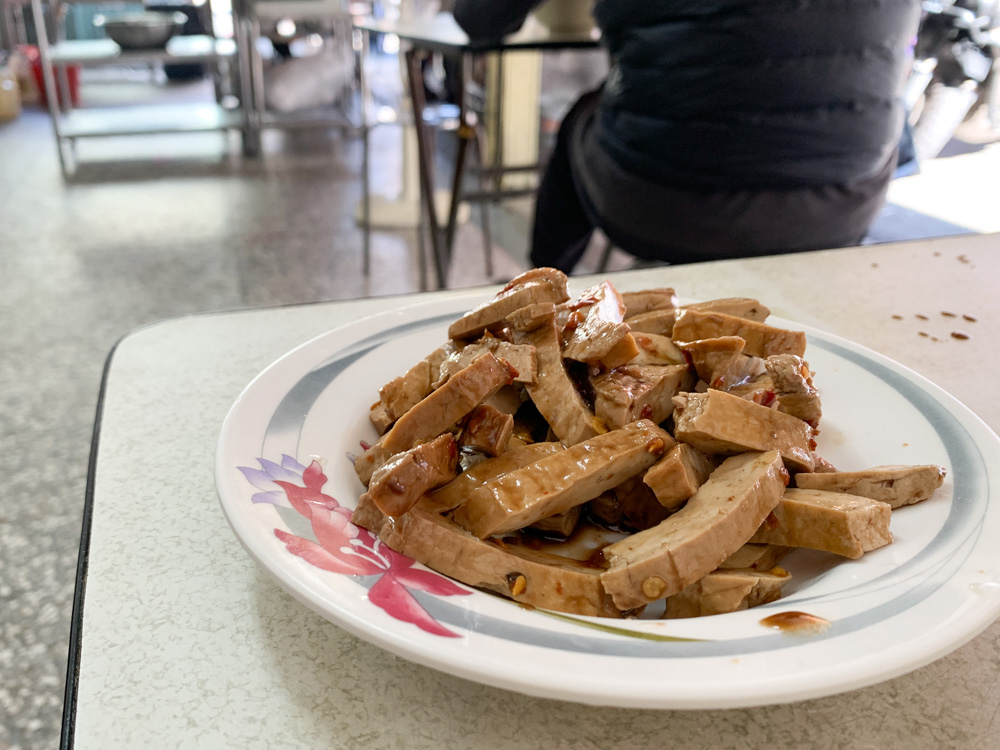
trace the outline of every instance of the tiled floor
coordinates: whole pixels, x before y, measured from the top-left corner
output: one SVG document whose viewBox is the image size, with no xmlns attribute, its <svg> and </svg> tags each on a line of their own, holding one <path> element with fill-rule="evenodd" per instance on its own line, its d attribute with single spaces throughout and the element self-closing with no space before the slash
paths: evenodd
<svg viewBox="0 0 1000 750">
<path fill-rule="evenodd" d="M 270 135 L 262 160 L 242 160 L 237 143 L 214 135 L 81 142 L 81 169 L 70 182 L 60 176 L 47 116 L 30 109 L 16 122 L 0 127 L 0 319 L 3 335 L 0 359 L 0 473 L 4 483 L 0 526 L 0 750 L 54 747 L 58 738 L 75 567 L 93 417 L 104 360 L 115 341 L 134 328 L 166 317 L 212 310 L 404 293 L 420 288 L 412 232 L 375 233 L 373 271 L 369 279 L 360 274 L 360 235 L 352 219 L 360 193 L 358 174 L 361 154 L 358 141 L 325 134 Z M 942 183 L 905 189 L 907 203 L 889 207 L 872 234 L 879 242 L 973 230 L 995 231 L 992 207 L 957 223 L 950 217 L 972 210 L 959 196 L 965 173 L 953 174 L 934 165 Z M 524 267 L 526 221 L 523 211 L 497 216 L 496 279 L 508 278 Z M 374 133 L 375 191 L 390 195 L 399 190 L 399 130 L 387 126 Z M 462 227 L 451 284 L 458 286 L 486 283 L 481 243 L 474 224 Z M 974 158 L 995 160 L 999 152 L 985 151 Z"/>
</svg>

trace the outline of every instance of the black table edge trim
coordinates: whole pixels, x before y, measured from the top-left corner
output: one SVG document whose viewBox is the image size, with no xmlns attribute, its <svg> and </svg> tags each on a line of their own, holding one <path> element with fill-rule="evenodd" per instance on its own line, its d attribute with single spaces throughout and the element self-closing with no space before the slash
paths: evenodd
<svg viewBox="0 0 1000 750">
<path fill-rule="evenodd" d="M 105 361 L 98 397 L 90 452 L 86 487 L 72 611 L 60 743 L 60 750 L 71 750 L 74 744 L 76 709 L 83 626 L 83 609 L 89 558 L 89 550 L 97 460 L 104 402 L 111 362 L 121 340 L 112 347 Z"/>
<path fill-rule="evenodd" d="M 331 300 L 318 300 L 306 302 L 233 308 L 181 314 L 139 326 L 125 334 L 112 347 L 105 361 L 97 401 L 89 460 L 72 610 L 59 750 L 70 750 L 74 747 L 76 710 L 83 630 L 83 611 L 89 560 L 89 551 L 97 462 L 104 405 L 109 374 L 114 356 L 119 346 L 134 334 L 165 323 L 195 317 L 212 317 L 237 313 L 323 305 L 377 299 L 387 301 L 416 294 L 426 297 L 447 292 L 463 291 L 494 286 L 501 282 L 490 283 L 459 289 L 430 290 L 425 292 L 411 292 L 375 297 L 366 297 Z"/>
</svg>

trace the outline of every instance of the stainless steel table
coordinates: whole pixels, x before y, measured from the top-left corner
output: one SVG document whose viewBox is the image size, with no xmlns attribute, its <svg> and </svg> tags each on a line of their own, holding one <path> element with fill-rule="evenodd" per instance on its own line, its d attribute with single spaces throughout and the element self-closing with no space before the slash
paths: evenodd
<svg viewBox="0 0 1000 750">
<path fill-rule="evenodd" d="M 605 709 L 529 697 L 456 678 L 402 660 L 346 633 L 295 601 L 253 564 L 230 531 L 219 507 L 213 481 L 213 460 L 221 423 L 236 397 L 255 375 L 288 350 L 318 333 L 389 307 L 458 294 L 436 291 L 430 294 L 183 317 L 138 330 L 121 341 L 109 359 L 102 388 L 86 507 L 69 674 L 63 745 L 79 750 L 153 747 L 410 748 L 690 748 L 725 750 L 752 748 L 991 748 L 1000 745 L 1000 623 L 944 658 L 902 677 L 835 697 L 753 709 L 694 712 Z M 1000 426 L 1000 396 L 993 374 L 1000 366 L 1000 235 L 987 235 L 629 272 L 610 276 L 622 290 L 673 284 L 686 297 L 757 296 L 783 317 L 840 334 L 909 366 L 954 394 L 996 431 Z M 963 324 L 969 340 L 950 338 L 953 322 L 939 314 L 948 309 L 977 319 Z M 572 285 L 579 292 L 593 279 L 579 278 Z"/>
</svg>

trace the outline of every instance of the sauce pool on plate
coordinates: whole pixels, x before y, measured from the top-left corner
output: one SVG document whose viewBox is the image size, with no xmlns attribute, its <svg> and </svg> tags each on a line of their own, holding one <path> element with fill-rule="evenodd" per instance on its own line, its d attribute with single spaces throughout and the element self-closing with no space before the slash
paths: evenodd
<svg viewBox="0 0 1000 750">
<path fill-rule="evenodd" d="M 830 625 L 830 620 L 800 611 L 789 611 L 774 614 L 760 620 L 760 624 L 766 627 L 779 630 L 788 633 L 819 633 L 825 631 Z"/>
</svg>

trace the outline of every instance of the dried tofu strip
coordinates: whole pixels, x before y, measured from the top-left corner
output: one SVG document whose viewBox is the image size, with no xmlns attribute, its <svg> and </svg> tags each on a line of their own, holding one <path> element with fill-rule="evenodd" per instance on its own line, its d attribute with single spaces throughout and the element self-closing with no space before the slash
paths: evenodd
<svg viewBox="0 0 1000 750">
<path fill-rule="evenodd" d="M 812 471 L 814 464 L 811 451 L 812 430 L 806 423 L 796 418 L 718 390 L 711 390 L 704 393 L 687 393 L 675 397 L 675 436 L 678 441 L 687 443 L 708 453 L 725 455 L 749 451 L 778 450 L 791 469 L 806 471 Z"/>
<path fill-rule="evenodd" d="M 667 598 L 663 618 L 670 619 L 715 615 L 739 611 L 771 602 L 780 598 L 782 588 L 791 578 L 790 574 L 779 568 L 769 571 L 742 569 L 716 570 L 708 574 L 698 581 L 686 587 L 680 592 Z"/>
<path fill-rule="evenodd" d="M 480 538 L 505 533 L 526 527 L 541 519 L 586 502 L 646 469 L 674 443 L 666 432 L 647 420 L 640 420 L 620 429 L 597 436 L 490 481 L 469 493 L 468 499 L 454 512 L 454 521 Z"/>
<path fill-rule="evenodd" d="M 449 327 L 448 336 L 453 339 L 465 339 L 478 337 L 488 330 L 498 330 L 506 325 L 506 317 L 517 310 L 530 305 L 549 302 L 558 304 L 569 299 L 567 277 L 559 270 L 548 268 L 529 270 L 514 279 L 492 299 L 480 305 L 464 315 Z"/>
<path fill-rule="evenodd" d="M 678 301 L 674 288 L 661 288 L 629 292 L 621 292 L 622 300 L 626 308 L 625 314 L 626 318 L 631 317 L 655 310 L 672 310 L 676 308 Z"/>
<path fill-rule="evenodd" d="M 564 366 L 556 320 L 552 319 L 529 332 L 515 332 L 515 342 L 535 346 L 538 375 L 536 382 L 526 386 L 528 394 L 542 416 L 562 442 L 572 445 L 595 435 L 606 428 L 597 419 L 577 391 Z"/>
<path fill-rule="evenodd" d="M 623 321 L 624 306 L 621 296 L 609 282 L 605 282 L 586 291 L 574 305 L 574 309 L 563 331 L 564 339 L 563 356 L 568 359 L 584 362 L 594 362 L 600 360 L 610 353 L 630 332 L 630 328 Z"/>
<path fill-rule="evenodd" d="M 778 409 L 806 421 L 815 427 L 823 416 L 819 394 L 812 381 L 812 374 L 808 365 L 802 358 L 791 354 L 769 356 L 764 362 L 765 367 L 773 382 L 775 394 L 778 400 Z"/>
<path fill-rule="evenodd" d="M 421 400 L 431 393 L 435 387 L 441 364 L 461 347 L 453 342 L 449 342 L 436 350 L 415 365 L 403 375 L 396 378 L 389 382 L 379 390 L 380 400 L 371 407 L 370 418 L 380 435 L 384 433 L 395 421 Z"/>
<path fill-rule="evenodd" d="M 367 486 L 374 471 L 392 456 L 410 448 L 418 443 L 430 440 L 451 429 L 454 425 L 487 397 L 504 385 L 510 384 L 513 374 L 508 364 L 487 353 L 459 372 L 404 414 L 380 440 L 356 459 L 354 466 L 359 479 Z"/>
<path fill-rule="evenodd" d="M 660 505 L 668 509 L 678 508 L 700 488 L 708 479 L 716 464 L 708 455 L 686 443 L 679 443 L 647 471 L 643 478 L 644 483 L 649 486 Z"/>
<path fill-rule="evenodd" d="M 587 616 L 620 617 L 621 613 L 606 594 L 600 582 L 600 571 L 569 559 L 491 541 L 482 541 L 446 518 L 419 505 L 398 519 L 387 519 L 380 528 L 379 535 L 385 544 L 399 553 L 406 555 L 443 574 L 474 587 L 492 592 L 531 606 Z"/>
<path fill-rule="evenodd" d="M 624 521 L 624 512 L 617 498 L 613 492 L 605 492 L 587 503 L 586 507 L 589 514 L 603 523 L 610 526 L 618 526 Z"/>
<path fill-rule="evenodd" d="M 351 518 L 351 522 L 355 525 L 368 530 L 377 535 L 387 516 L 378 508 L 371 496 L 366 493 L 360 496 L 357 506 L 352 513 Z"/>
<path fill-rule="evenodd" d="M 766 371 L 745 381 L 727 388 L 719 388 L 730 394 L 755 403 L 773 408 L 778 408 L 774 381 Z M 758 358 L 752 358 L 756 362 L 762 364 L 765 360 Z"/>
<path fill-rule="evenodd" d="M 486 481 L 493 480 L 509 472 L 534 463 L 561 450 L 563 446 L 557 442 L 545 442 L 526 445 L 510 449 L 500 456 L 486 460 L 469 469 L 444 486 L 429 495 L 427 500 L 441 512 L 448 512 L 462 504 L 473 490 L 483 485 Z"/>
<path fill-rule="evenodd" d="M 458 350 L 441 363 L 439 375 L 434 387 L 438 387 L 456 372 L 466 367 L 479 357 L 488 352 L 494 354 L 497 358 L 506 360 L 517 373 L 513 381 L 521 383 L 533 383 L 536 378 L 536 366 L 534 347 L 517 345 L 494 337 L 485 337 Z"/>
<path fill-rule="evenodd" d="M 728 336 L 739 336 L 746 341 L 745 354 L 762 357 L 787 353 L 803 357 L 806 346 L 806 338 L 803 332 L 777 328 L 753 321 L 721 313 L 705 312 L 693 309 L 678 311 L 671 336 L 676 341 L 691 341 Z"/>
<path fill-rule="evenodd" d="M 673 414 L 673 397 L 682 391 L 689 391 L 694 386 L 694 379 L 685 365 L 625 365 L 592 379 L 595 396 L 595 414 L 610 427 L 619 428 L 632 421 L 644 418 L 660 424 Z"/>
<path fill-rule="evenodd" d="M 537 303 L 520 308 L 509 314 L 506 319 L 512 329 L 516 331 L 529 331 L 556 318 L 556 305 L 552 303 Z"/>
<path fill-rule="evenodd" d="M 643 530 L 657 525 L 670 515 L 671 511 L 665 508 L 660 504 L 650 488 L 644 484 L 641 475 L 637 475 L 628 479 L 613 489 L 613 494 L 622 515 L 617 522 L 636 530 Z"/>
<path fill-rule="evenodd" d="M 721 313 L 731 316 L 762 323 L 770 316 L 770 310 L 759 301 L 751 298 L 722 298 L 714 300 L 687 304 L 681 309 L 695 310 L 701 312 L 708 312 Z"/>
<path fill-rule="evenodd" d="M 704 339 L 691 342 L 681 342 L 677 345 L 689 355 L 693 366 L 701 379 L 711 388 L 731 392 L 761 376 L 766 371 L 765 360 L 759 357 L 744 355 L 745 341 L 736 335 L 710 339 Z"/>
<path fill-rule="evenodd" d="M 891 543 L 892 535 L 889 529 L 891 510 L 889 504 L 867 498 L 818 490 L 806 490 L 790 488 L 751 540 L 753 542 L 805 548 L 827 551 L 853 559 L 859 558 L 864 553 Z"/>
<path fill-rule="evenodd" d="M 745 340 L 738 336 L 723 336 L 723 337 L 703 339 L 692 341 L 681 341 L 677 344 L 678 348 L 687 353 L 699 378 L 712 387 L 726 390 L 725 385 L 719 383 L 734 365 L 742 353 L 746 345 Z"/>
<path fill-rule="evenodd" d="M 888 465 L 855 472 L 837 472 L 803 476 L 796 479 L 796 486 L 802 489 L 824 490 L 861 496 L 888 503 L 893 509 L 925 500 L 943 483 L 946 473 L 942 467 L 934 465 L 903 466 L 899 465 Z"/>
<path fill-rule="evenodd" d="M 542 532 L 549 535 L 554 535 L 564 537 L 569 537 L 573 532 L 580 518 L 582 506 L 574 506 L 566 511 L 541 519 L 529 527 L 530 529 Z"/>
<path fill-rule="evenodd" d="M 506 414 L 491 406 L 482 404 L 471 411 L 464 422 L 460 439 L 460 443 L 463 449 L 470 449 L 495 457 L 503 453 L 506 449 L 513 432 L 514 419 L 510 414 Z"/>
<path fill-rule="evenodd" d="M 780 562 L 793 548 L 779 545 L 747 543 L 719 565 L 720 569 L 747 568 L 757 570 L 769 570 L 777 566 Z"/>
<path fill-rule="evenodd" d="M 601 576 L 605 587 L 620 608 L 631 609 L 679 592 L 715 569 L 746 542 L 778 503 L 787 482 L 787 474 L 777 451 L 737 455 L 722 463 L 683 508 L 655 527 L 639 532 L 606 547 L 603 552 L 610 568 Z"/>
<path fill-rule="evenodd" d="M 640 351 L 637 342 L 632 334 L 628 333 L 613 347 L 603 356 L 590 364 L 594 365 L 605 371 L 619 367 L 633 361 Z"/>
<path fill-rule="evenodd" d="M 495 393 L 484 399 L 483 404 L 490 406 L 502 413 L 514 416 L 523 404 L 521 397 L 522 387 L 515 385 L 508 385 L 502 387 Z"/>
<path fill-rule="evenodd" d="M 376 470 L 373 474 L 366 494 L 382 513 L 389 516 L 398 516 L 408 512 L 425 493 L 454 479 L 458 471 L 458 450 L 453 435 L 449 433 L 394 456 Z"/>
<path fill-rule="evenodd" d="M 641 365 L 686 365 L 687 361 L 682 350 L 678 348 L 668 336 L 652 333 L 641 333 L 633 332 L 633 338 L 637 345 L 638 353 L 630 360 L 630 364 Z"/>
<path fill-rule="evenodd" d="M 634 333 L 639 332 L 670 336 L 674 326 L 675 314 L 674 309 L 659 309 L 627 317 L 624 321 Z"/>
</svg>

